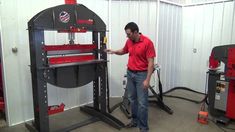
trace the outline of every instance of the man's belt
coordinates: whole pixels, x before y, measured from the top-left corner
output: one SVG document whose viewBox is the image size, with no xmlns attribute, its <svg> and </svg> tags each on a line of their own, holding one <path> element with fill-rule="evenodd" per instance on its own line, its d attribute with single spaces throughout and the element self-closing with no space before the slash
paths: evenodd
<svg viewBox="0 0 235 132">
<path fill-rule="evenodd" d="M 129 71 L 134 73 L 141 72 L 147 72 L 147 70 L 132 70 L 128 68 Z"/>
</svg>

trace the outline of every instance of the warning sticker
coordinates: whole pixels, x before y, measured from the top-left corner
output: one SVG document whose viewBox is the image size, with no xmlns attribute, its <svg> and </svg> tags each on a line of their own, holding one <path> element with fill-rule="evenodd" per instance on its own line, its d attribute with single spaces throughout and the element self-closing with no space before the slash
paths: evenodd
<svg viewBox="0 0 235 132">
<path fill-rule="evenodd" d="M 216 100 L 220 100 L 220 95 L 216 94 L 215 97 Z"/>
</svg>

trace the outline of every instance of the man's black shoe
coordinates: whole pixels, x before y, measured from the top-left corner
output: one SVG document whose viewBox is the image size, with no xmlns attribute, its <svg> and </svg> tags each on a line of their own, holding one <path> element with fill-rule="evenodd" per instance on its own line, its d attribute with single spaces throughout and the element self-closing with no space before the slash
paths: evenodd
<svg viewBox="0 0 235 132">
<path fill-rule="evenodd" d="M 131 122 L 125 126 L 127 127 L 126 128 L 138 127 L 137 126 L 137 124 L 133 122 Z"/>
</svg>

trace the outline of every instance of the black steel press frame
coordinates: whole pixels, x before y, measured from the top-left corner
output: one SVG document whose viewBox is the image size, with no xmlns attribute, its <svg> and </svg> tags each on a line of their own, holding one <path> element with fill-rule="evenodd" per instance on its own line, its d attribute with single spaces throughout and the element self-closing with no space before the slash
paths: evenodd
<svg viewBox="0 0 235 132">
<path fill-rule="evenodd" d="M 105 52 L 101 52 L 106 48 L 105 40 L 106 30 L 106 26 L 104 22 L 94 12 L 90 10 L 82 4 L 75 4 L 73 5 L 65 4 L 46 9 L 42 11 L 33 17 L 28 23 L 29 36 L 30 48 L 30 53 L 32 84 L 33 94 L 34 116 L 34 121 L 33 126 L 28 124 L 26 125 L 28 129 L 32 131 L 49 132 L 50 130 L 48 110 L 47 83 L 64 88 L 73 88 L 85 85 L 93 81 L 93 106 L 84 106 L 79 109 L 95 117 L 87 121 L 70 126 L 61 130 L 55 130 L 58 131 L 68 131 L 75 128 L 100 120 L 118 129 L 124 127 L 123 123 L 111 115 L 106 111 L 107 108 L 106 99 L 108 96 L 106 93 L 107 88 L 106 77 L 105 71 L 107 67 L 107 55 Z M 92 33 L 92 38 L 93 44 L 100 44 L 100 49 L 97 49 L 92 52 L 96 59 L 92 61 L 62 64 L 52 65 L 48 63 L 47 51 L 43 50 L 43 48 L 45 45 L 44 35 L 44 31 L 71 31 L 71 28 L 81 30 L 85 30 Z M 62 12 L 69 14 L 69 21 L 61 21 L 60 17 Z M 80 23 L 77 22 L 81 19 Z M 92 21 L 92 23 L 88 22 Z"/>
</svg>

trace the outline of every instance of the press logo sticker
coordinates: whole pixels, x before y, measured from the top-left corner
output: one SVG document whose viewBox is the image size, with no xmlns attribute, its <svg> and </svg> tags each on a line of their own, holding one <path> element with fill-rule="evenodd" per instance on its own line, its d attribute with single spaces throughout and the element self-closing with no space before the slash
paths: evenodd
<svg viewBox="0 0 235 132">
<path fill-rule="evenodd" d="M 69 13 L 65 12 L 67 11 L 63 11 L 59 14 L 59 18 L 62 23 L 68 23 L 70 19 L 70 17 Z"/>
</svg>

